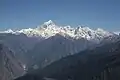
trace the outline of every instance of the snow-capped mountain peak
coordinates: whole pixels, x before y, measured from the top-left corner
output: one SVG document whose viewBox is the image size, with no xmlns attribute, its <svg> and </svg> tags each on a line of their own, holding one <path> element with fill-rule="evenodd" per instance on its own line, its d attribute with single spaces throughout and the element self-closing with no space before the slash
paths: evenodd
<svg viewBox="0 0 120 80">
<path fill-rule="evenodd" d="M 48 28 L 53 28 L 57 27 L 53 21 L 52 20 L 48 20 L 50 21 L 44 22 L 45 23 L 37 27 L 38 29 L 41 28 L 50 29 Z"/>
<path fill-rule="evenodd" d="M 77 39 L 84 38 L 88 40 L 97 40 L 105 38 L 103 37 L 107 37 L 115 34 L 113 33 L 111 33 L 102 29 L 99 28 L 95 30 L 91 29 L 88 27 L 78 26 L 77 28 L 69 26 L 57 26 L 52 20 L 48 20 L 50 21 L 44 22 L 45 23 L 41 25 L 36 28 L 32 29 L 31 28 L 25 29 L 14 31 L 13 32 L 10 28 L 8 31 L 3 31 L 1 32 L 7 33 L 11 33 L 16 34 L 23 33 L 27 35 L 29 37 L 34 37 L 32 36 L 37 37 L 41 37 L 45 38 L 45 39 L 55 35 L 58 34 L 59 34 L 65 37 L 70 37 L 74 39 Z"/>
<path fill-rule="evenodd" d="M 5 33 L 13 33 L 15 32 L 11 29 L 7 29 L 9 30 L 5 31 Z"/>
<path fill-rule="evenodd" d="M 45 24 L 43 25 L 47 25 L 47 26 L 51 25 L 52 26 L 56 24 L 51 20 L 48 21 L 43 23 Z"/>
<path fill-rule="evenodd" d="M 45 29 L 49 29 L 50 30 L 58 27 L 52 20 L 48 20 L 50 21 L 44 22 L 45 23 L 39 26 L 37 26 L 36 30 Z"/>
<path fill-rule="evenodd" d="M 118 32 L 114 32 L 115 34 L 120 35 L 120 34 L 119 30 Z"/>
</svg>

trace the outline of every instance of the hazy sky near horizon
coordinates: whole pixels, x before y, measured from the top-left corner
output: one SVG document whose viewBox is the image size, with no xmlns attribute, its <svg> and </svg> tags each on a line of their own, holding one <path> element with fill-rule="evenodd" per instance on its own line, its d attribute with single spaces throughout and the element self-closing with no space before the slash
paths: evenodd
<svg viewBox="0 0 120 80">
<path fill-rule="evenodd" d="M 77 25 L 85 25 L 91 28 L 98 28 L 98 27 L 102 28 L 106 30 L 113 31 L 120 31 L 120 0 L 0 0 L 0 30 L 2 30 L 10 28 L 14 29 L 18 28 L 18 29 L 31 27 L 32 28 L 38 26 L 36 25 L 44 24 L 42 23 L 49 20 L 53 20 L 56 24 L 61 25 L 70 25 L 74 27 L 77 27 Z"/>
</svg>

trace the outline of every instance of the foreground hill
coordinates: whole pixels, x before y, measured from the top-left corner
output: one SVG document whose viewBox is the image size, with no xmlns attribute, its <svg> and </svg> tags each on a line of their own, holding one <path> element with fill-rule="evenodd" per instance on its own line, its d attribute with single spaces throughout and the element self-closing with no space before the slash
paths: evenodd
<svg viewBox="0 0 120 80">
<path fill-rule="evenodd" d="M 22 77 L 15 80 L 42 80 L 43 77 L 47 77 L 56 79 L 57 80 L 89 80 L 120 80 L 120 73 L 119 75 L 120 69 L 120 41 L 117 42 L 108 44 L 107 44 L 101 47 L 97 47 L 96 49 L 91 50 L 87 50 L 83 51 L 78 54 L 77 54 L 63 58 L 62 59 L 52 63 L 52 64 L 48 66 L 41 70 L 37 70 Z"/>
</svg>

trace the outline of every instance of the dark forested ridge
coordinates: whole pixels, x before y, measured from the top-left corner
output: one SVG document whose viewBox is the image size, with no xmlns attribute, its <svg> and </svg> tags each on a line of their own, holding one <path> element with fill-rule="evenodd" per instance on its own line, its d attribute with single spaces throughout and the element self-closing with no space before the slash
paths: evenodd
<svg viewBox="0 0 120 80">
<path fill-rule="evenodd" d="M 117 42 L 108 44 L 101 46 L 103 47 L 98 47 L 92 50 L 86 50 L 74 55 L 63 58 L 55 62 L 54 62 L 43 69 L 41 70 L 37 70 L 32 73 L 27 74 L 24 76 L 17 79 L 15 80 L 42 80 L 43 77 L 47 77 L 56 79 L 57 80 L 120 80 L 120 48 L 120 41 Z"/>
</svg>

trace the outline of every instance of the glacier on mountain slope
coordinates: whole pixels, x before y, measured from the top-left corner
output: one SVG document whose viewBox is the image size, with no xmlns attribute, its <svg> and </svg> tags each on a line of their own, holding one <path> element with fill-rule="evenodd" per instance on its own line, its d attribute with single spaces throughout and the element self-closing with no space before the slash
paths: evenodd
<svg viewBox="0 0 120 80">
<path fill-rule="evenodd" d="M 27 35 L 29 37 L 41 37 L 46 39 L 57 34 L 59 34 L 65 37 L 69 37 L 75 39 L 86 38 L 84 39 L 91 40 L 97 40 L 95 41 L 99 40 L 98 41 L 106 37 L 114 35 L 114 33 L 109 32 L 99 28 L 95 30 L 93 30 L 88 27 L 82 27 L 80 26 L 76 28 L 74 28 L 70 26 L 57 26 L 54 22 L 53 24 L 52 20 L 47 21 L 49 22 L 44 22 L 44 24 L 37 27 L 38 28 L 31 29 L 33 28 L 24 29 L 13 31 L 10 29 L 6 31 L 1 31 L 0 33 L 7 33 L 18 34 L 23 33 Z"/>
<path fill-rule="evenodd" d="M 114 32 L 115 34 L 120 35 L 120 32 Z"/>
</svg>

